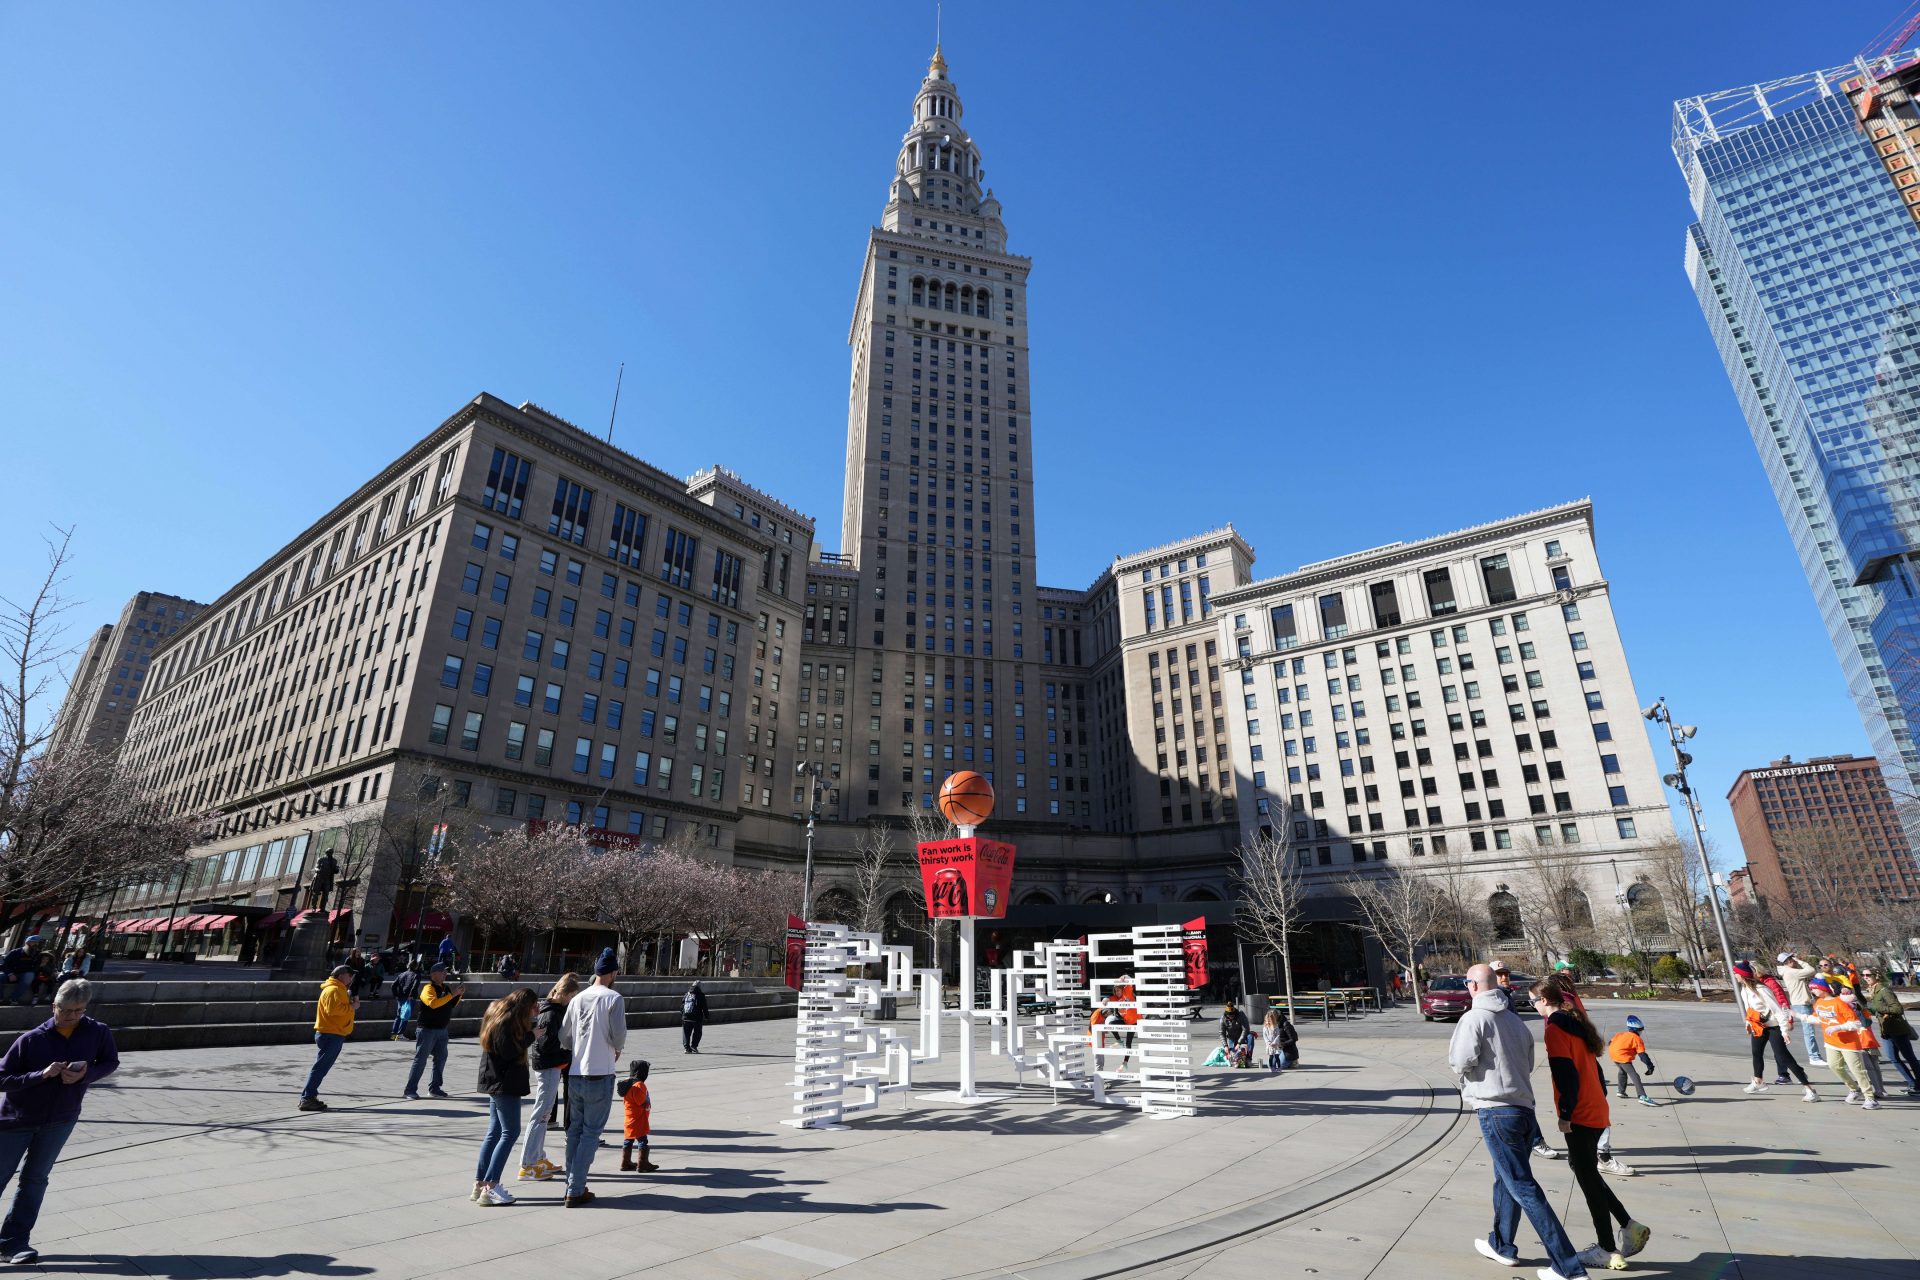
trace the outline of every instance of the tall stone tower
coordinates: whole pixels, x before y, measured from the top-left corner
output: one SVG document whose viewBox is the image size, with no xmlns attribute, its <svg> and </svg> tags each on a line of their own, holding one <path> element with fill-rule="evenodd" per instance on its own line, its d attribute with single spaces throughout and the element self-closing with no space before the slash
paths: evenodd
<svg viewBox="0 0 1920 1280">
<path fill-rule="evenodd" d="M 938 47 L 913 102 L 912 122 L 900 146 L 880 225 L 871 231 L 854 310 L 842 546 L 859 579 L 852 621 L 856 661 L 844 810 L 851 818 L 931 809 L 939 783 L 951 771 L 972 768 L 993 778 L 1003 818 L 1047 819 L 1042 762 L 1051 731 L 1037 685 L 1039 649 L 1025 301 L 1030 260 L 1007 253 L 1000 204 L 983 184 L 982 153 L 962 124 L 963 106 Z"/>
</svg>

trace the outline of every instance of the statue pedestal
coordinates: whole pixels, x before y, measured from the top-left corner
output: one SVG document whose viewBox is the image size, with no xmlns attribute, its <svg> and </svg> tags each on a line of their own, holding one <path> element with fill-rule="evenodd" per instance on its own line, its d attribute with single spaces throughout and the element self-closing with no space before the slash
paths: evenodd
<svg viewBox="0 0 1920 1280">
<path fill-rule="evenodd" d="M 294 979 L 325 978 L 331 969 L 326 953 L 332 925 L 326 920 L 324 911 L 312 915 L 294 929 L 285 954 L 274 967 L 272 975 L 275 979 Z"/>
</svg>

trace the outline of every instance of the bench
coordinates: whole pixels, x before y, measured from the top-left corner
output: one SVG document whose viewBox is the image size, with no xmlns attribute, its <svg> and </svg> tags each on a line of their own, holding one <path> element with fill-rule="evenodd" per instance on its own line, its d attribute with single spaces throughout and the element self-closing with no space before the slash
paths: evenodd
<svg viewBox="0 0 1920 1280">
<path fill-rule="evenodd" d="M 1317 1012 L 1325 1025 L 1330 1025 L 1335 1007 L 1346 1007 L 1347 1001 L 1338 992 L 1317 993 L 1297 993 L 1290 998 L 1283 994 L 1272 995 L 1269 999 L 1270 1007 L 1276 1009 L 1285 1009 L 1290 1018 L 1297 1018 L 1301 1012 Z"/>
</svg>

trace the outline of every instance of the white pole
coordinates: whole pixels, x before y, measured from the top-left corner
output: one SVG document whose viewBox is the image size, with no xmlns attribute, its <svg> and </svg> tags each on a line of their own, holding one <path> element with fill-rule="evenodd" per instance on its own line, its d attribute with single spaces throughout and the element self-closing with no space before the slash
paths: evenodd
<svg viewBox="0 0 1920 1280">
<path fill-rule="evenodd" d="M 975 970 L 974 965 L 975 919 L 969 915 L 959 922 L 959 954 L 961 971 L 960 994 L 960 1096 L 964 1098 L 976 1097 L 974 1069 Z"/>
</svg>

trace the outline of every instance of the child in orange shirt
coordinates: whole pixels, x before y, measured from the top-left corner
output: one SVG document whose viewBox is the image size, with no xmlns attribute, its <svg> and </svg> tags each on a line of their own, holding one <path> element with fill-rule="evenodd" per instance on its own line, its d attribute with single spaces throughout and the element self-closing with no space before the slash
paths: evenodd
<svg viewBox="0 0 1920 1280">
<path fill-rule="evenodd" d="M 1645 1089 L 1635 1065 L 1636 1057 L 1643 1065 L 1650 1076 L 1655 1069 L 1641 1034 L 1645 1025 L 1639 1017 L 1630 1015 L 1626 1021 L 1627 1030 L 1614 1036 L 1608 1045 L 1607 1054 L 1616 1067 L 1616 1089 L 1619 1097 L 1626 1098 L 1629 1084 L 1635 1089 L 1638 1101 L 1643 1105 L 1658 1106 Z"/>
<path fill-rule="evenodd" d="M 648 1061 L 635 1059 L 630 1062 L 629 1077 L 617 1087 L 624 1101 L 624 1136 L 621 1171 L 654 1172 L 660 1167 L 649 1160 L 650 1096 L 646 1081 L 650 1068 Z"/>
</svg>

